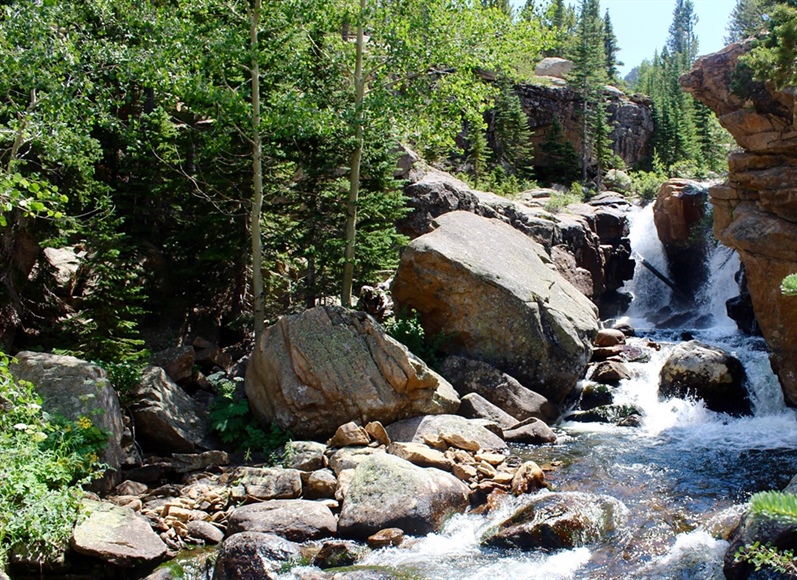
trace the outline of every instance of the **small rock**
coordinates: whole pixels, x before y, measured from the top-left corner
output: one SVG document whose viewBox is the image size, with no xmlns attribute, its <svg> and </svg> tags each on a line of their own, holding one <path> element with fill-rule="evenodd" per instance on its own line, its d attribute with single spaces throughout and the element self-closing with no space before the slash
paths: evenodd
<svg viewBox="0 0 797 580">
<path fill-rule="evenodd" d="M 328 469 L 320 469 L 310 473 L 304 488 L 304 498 L 309 499 L 334 498 L 338 483 L 337 479 L 332 471 Z"/>
<path fill-rule="evenodd" d="M 461 434 L 456 432 L 442 432 L 439 436 L 451 446 L 468 451 L 477 451 L 481 449 L 480 443 Z"/>
<path fill-rule="evenodd" d="M 387 450 L 390 453 L 421 467 L 433 467 L 447 471 L 452 471 L 453 462 L 448 458 L 442 452 L 417 443 L 392 443 Z"/>
<path fill-rule="evenodd" d="M 485 419 L 493 422 L 503 429 L 509 428 L 517 423 L 517 419 L 477 393 L 469 393 L 462 397 L 460 406 L 458 413 L 464 417 L 474 419 Z"/>
<path fill-rule="evenodd" d="M 497 453 L 484 452 L 480 452 L 475 455 L 475 459 L 478 461 L 483 461 L 495 467 L 499 465 L 505 461 L 506 457 L 505 455 Z"/>
<path fill-rule="evenodd" d="M 124 481 L 114 488 L 113 493 L 118 496 L 139 496 L 143 495 L 148 491 L 148 487 L 146 484 L 135 481 L 126 480 Z"/>
<path fill-rule="evenodd" d="M 327 462 L 325 454 L 327 447 L 324 443 L 310 441 L 290 441 L 284 446 L 285 463 L 286 467 L 303 471 L 313 471 L 321 469 L 327 466 Z"/>
<path fill-rule="evenodd" d="M 556 441 L 556 436 L 552 429 L 543 422 L 537 419 L 530 419 L 509 430 L 504 431 L 504 438 L 507 442 L 536 444 L 553 443 Z"/>
<path fill-rule="evenodd" d="M 325 542 L 313 560 L 313 564 L 322 569 L 345 567 L 354 565 L 359 557 L 362 550 L 355 542 L 343 540 L 330 540 Z"/>
<path fill-rule="evenodd" d="M 600 329 L 594 342 L 595 346 L 600 347 L 609 347 L 624 344 L 625 342 L 625 336 L 622 331 L 615 329 Z"/>
<path fill-rule="evenodd" d="M 387 432 L 381 422 L 377 421 L 366 423 L 365 430 L 372 439 L 383 445 L 387 446 L 391 444 L 391 440 Z"/>
<path fill-rule="evenodd" d="M 546 487 L 545 475 L 541 468 L 533 461 L 524 462 L 511 479 L 511 490 L 513 495 L 520 495 L 534 492 Z"/>
<path fill-rule="evenodd" d="M 361 446 L 367 446 L 370 442 L 370 438 L 367 432 L 361 427 L 352 421 L 338 427 L 333 437 L 327 442 L 327 446 L 333 448 L 338 447 Z"/>
<path fill-rule="evenodd" d="M 342 470 L 337 477 L 337 484 L 335 492 L 335 498 L 338 502 L 342 502 L 345 498 L 348 492 L 348 490 L 353 478 L 355 469 L 353 468 Z"/>
<path fill-rule="evenodd" d="M 188 534 L 193 538 L 211 544 L 217 544 L 222 542 L 224 535 L 222 531 L 214 525 L 208 522 L 200 520 L 195 520 L 188 522 L 187 527 Z"/>
<path fill-rule="evenodd" d="M 623 363 L 615 361 L 605 361 L 598 364 L 593 370 L 591 378 L 596 382 L 601 383 L 616 385 L 622 380 L 631 378 L 631 374 L 629 370 Z"/>
<path fill-rule="evenodd" d="M 467 482 L 472 480 L 477 477 L 478 473 L 477 469 L 473 465 L 461 464 L 454 464 L 452 469 L 452 473 L 459 479 Z"/>
<path fill-rule="evenodd" d="M 379 531 L 367 538 L 367 542 L 370 547 L 376 549 L 389 546 L 399 546 L 404 540 L 405 534 L 400 528 L 387 528 Z"/>
</svg>

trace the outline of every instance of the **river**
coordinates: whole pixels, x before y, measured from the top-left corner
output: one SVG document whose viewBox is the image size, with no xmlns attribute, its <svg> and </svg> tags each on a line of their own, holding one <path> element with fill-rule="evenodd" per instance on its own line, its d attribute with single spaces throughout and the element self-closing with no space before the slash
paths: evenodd
<svg viewBox="0 0 797 580">
<path fill-rule="evenodd" d="M 644 412 L 643 426 L 636 428 L 566 422 L 557 425 L 558 443 L 546 447 L 515 447 L 514 452 L 539 464 L 558 465 L 548 476 L 557 491 L 580 491 L 609 495 L 623 502 L 630 512 L 627 523 L 603 544 L 551 553 L 506 551 L 480 547 L 480 537 L 495 522 L 508 515 L 511 505 L 489 516 L 465 515 L 454 516 L 440 533 L 413 540 L 409 546 L 379 550 L 369 555 L 363 565 L 395 568 L 415 577 L 433 579 L 614 579 L 625 578 L 668 579 L 722 579 L 722 559 L 729 544 L 722 538 L 753 492 L 783 488 L 797 471 L 797 413 L 784 405 L 779 385 L 771 370 L 763 340 L 740 334 L 725 314 L 724 301 L 738 293 L 733 277 L 739 265 L 736 255 L 719 245 L 710 256 L 711 279 L 698 297 L 699 308 L 689 307 L 682 312 L 672 312 L 673 298 L 669 289 L 640 265 L 627 289 L 635 296 L 625 320 L 634 326 L 641 337 L 628 340 L 643 346 L 651 339 L 661 346 L 646 363 L 629 363 L 633 377 L 622 381 L 614 401 L 638 405 Z M 691 337 L 720 347 L 736 355 L 744 363 L 754 408 L 753 417 L 735 418 L 707 410 L 701 402 L 658 399 L 657 388 L 659 372 L 670 351 L 681 339 Z M 631 240 L 633 249 L 662 271 L 667 267 L 652 222 L 652 212 L 649 207 L 632 214 Z M 674 316 L 684 322 L 682 328 L 657 328 L 663 320 L 673 321 Z"/>
</svg>

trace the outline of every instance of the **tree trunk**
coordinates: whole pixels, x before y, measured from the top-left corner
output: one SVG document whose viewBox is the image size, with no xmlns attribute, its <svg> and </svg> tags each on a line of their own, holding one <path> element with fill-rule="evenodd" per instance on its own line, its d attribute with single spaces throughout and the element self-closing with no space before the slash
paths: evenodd
<svg viewBox="0 0 797 580">
<path fill-rule="evenodd" d="M 354 264 L 356 229 L 357 207 L 360 185 L 360 170 L 363 147 L 363 109 L 365 89 L 365 81 L 363 73 L 364 30 L 363 23 L 366 7 L 366 0 L 360 0 L 360 15 L 357 28 L 355 74 L 354 72 L 355 94 L 355 146 L 350 159 L 350 171 L 349 175 L 350 185 L 347 203 L 347 216 L 345 228 L 345 247 L 341 302 L 344 307 L 350 307 L 351 303 L 354 272 Z"/>
<path fill-rule="evenodd" d="M 250 26 L 250 47 L 252 52 L 251 75 L 252 100 L 253 194 L 250 218 L 250 230 L 252 250 L 252 274 L 253 308 L 255 338 L 257 342 L 264 329 L 264 287 L 262 269 L 262 252 L 261 223 L 263 200 L 262 158 L 262 142 L 260 132 L 260 95 L 258 53 L 258 30 L 261 12 L 261 0 L 254 0 L 251 13 Z"/>
</svg>

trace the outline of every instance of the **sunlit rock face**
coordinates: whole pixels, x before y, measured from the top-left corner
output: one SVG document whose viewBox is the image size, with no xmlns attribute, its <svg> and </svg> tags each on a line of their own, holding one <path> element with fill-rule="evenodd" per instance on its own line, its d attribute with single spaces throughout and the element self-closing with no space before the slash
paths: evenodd
<svg viewBox="0 0 797 580">
<path fill-rule="evenodd" d="M 750 49 L 749 43 L 735 43 L 717 53 L 701 57 L 690 72 L 681 77 L 681 86 L 716 113 L 720 122 L 732 135 L 742 150 L 729 156 L 729 176 L 726 183 L 710 189 L 710 200 L 714 207 L 714 233 L 719 240 L 738 251 L 746 269 L 754 310 L 763 335 L 772 351 L 771 360 L 782 386 L 787 404 L 797 407 L 797 299 L 783 296 L 778 288 L 784 276 L 797 272 L 797 125 L 795 121 L 795 91 L 792 87 L 779 91 L 767 84 L 754 82 L 733 75 L 738 59 Z"/>
</svg>

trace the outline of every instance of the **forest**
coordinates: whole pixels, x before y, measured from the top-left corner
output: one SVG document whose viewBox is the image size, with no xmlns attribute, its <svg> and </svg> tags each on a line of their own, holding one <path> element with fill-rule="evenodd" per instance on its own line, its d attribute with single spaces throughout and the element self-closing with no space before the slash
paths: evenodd
<svg viewBox="0 0 797 580">
<path fill-rule="evenodd" d="M 58 430 L 38 414 L 36 395 L 26 386 L 16 386 L 7 371 L 10 357 L 23 349 L 75 355 L 120 373 L 147 363 L 152 353 L 181 343 L 187 337 L 204 336 L 240 359 L 264 329 L 281 316 L 326 302 L 354 306 L 361 286 L 381 283 L 390 276 L 407 241 L 395 225 L 408 211 L 395 163 L 408 148 L 432 165 L 457 174 L 473 186 L 510 196 L 539 185 L 562 185 L 579 201 L 607 189 L 604 179 L 611 169 L 628 174 L 630 196 L 650 197 L 669 176 L 704 178 L 723 175 L 732 141 L 710 110 L 681 89 L 678 81 L 700 54 L 693 0 L 675 0 L 667 43 L 625 79 L 619 78 L 617 41 L 608 12 L 602 13 L 599 0 L 528 2 L 518 7 L 505 0 L 285 0 L 278 2 L 219 0 L 5 0 L 0 2 L 0 386 L 0 400 L 26 401 L 24 413 L 0 416 L 0 442 L 6 450 L 18 449 L 19 425 L 35 425 L 34 448 Z M 735 80 L 742 92 L 755 78 L 788 87 L 796 82 L 797 1 L 738 0 L 728 30 L 728 42 L 757 37 Z M 564 57 L 575 63 L 567 83 L 582 99 L 579 140 L 570 144 L 555 135 L 544 144 L 563 161 L 562 172 L 536 171 L 528 124 L 517 96 L 517 86 L 539 82 L 533 71 L 542 57 Z M 627 167 L 611 150 L 605 86 L 649 97 L 655 126 L 652 154 L 637 167 Z M 89 473 L 98 433 L 86 431 L 83 439 L 58 443 L 71 458 L 45 486 L 72 485 Z M 40 253 L 67 248 L 79 259 L 73 288 L 57 287 Z M 0 515 L 0 547 L 30 532 Z M 3 496 L 2 511 L 11 511 L 18 491 Z"/>
</svg>

